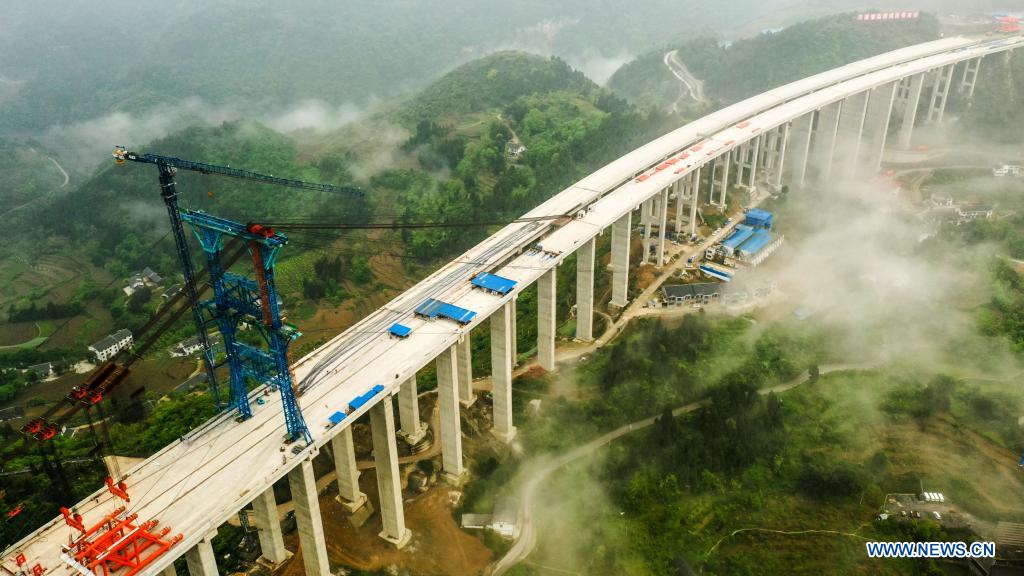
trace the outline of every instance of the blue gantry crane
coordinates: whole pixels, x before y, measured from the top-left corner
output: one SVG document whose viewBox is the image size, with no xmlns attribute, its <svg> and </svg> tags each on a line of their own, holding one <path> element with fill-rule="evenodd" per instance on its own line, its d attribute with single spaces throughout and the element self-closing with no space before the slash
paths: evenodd
<svg viewBox="0 0 1024 576">
<path fill-rule="evenodd" d="M 112 154 L 119 165 L 129 161 L 155 165 L 158 169 L 161 194 L 167 210 L 184 278 L 184 291 L 190 302 L 211 393 L 220 408 L 220 395 L 216 380 L 214 357 L 208 334 L 208 315 L 217 324 L 223 339 L 230 375 L 230 409 L 237 409 L 241 420 L 251 416 L 246 383 L 248 377 L 267 384 L 281 392 L 288 442 L 310 437 L 295 396 L 295 388 L 289 365 L 288 349 L 290 342 L 301 333 L 282 319 L 276 290 L 274 269 L 278 252 L 287 242 L 287 238 L 271 229 L 254 224 L 245 225 L 197 211 L 179 209 L 175 173 L 180 169 L 302 189 L 356 196 L 364 195 L 359 188 L 301 181 L 262 174 L 250 171 L 152 154 L 139 154 L 118 146 Z M 191 225 L 207 258 L 214 295 L 212 300 L 199 302 L 194 268 L 183 225 L 186 220 Z M 253 263 L 255 280 L 231 273 L 223 269 L 221 256 L 224 235 L 246 241 Z M 241 323 L 251 321 L 259 327 L 269 347 L 265 350 L 239 342 L 236 333 Z"/>
</svg>

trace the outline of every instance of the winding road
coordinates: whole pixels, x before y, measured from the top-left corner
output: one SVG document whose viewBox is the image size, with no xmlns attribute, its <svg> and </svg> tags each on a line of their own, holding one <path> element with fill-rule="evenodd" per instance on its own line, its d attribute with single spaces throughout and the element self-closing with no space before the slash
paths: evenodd
<svg viewBox="0 0 1024 576">
<path fill-rule="evenodd" d="M 680 58 L 677 49 L 664 53 L 663 62 L 670 71 L 682 84 L 691 99 L 697 102 L 702 102 L 706 99 L 704 93 L 703 82 L 694 76 L 688 69 Z M 678 101 L 673 103 L 673 110 L 677 109 L 675 108 Z"/>
<path fill-rule="evenodd" d="M 556 470 L 594 452 L 598 449 L 627 434 L 650 427 L 655 423 L 657 416 L 652 416 L 620 427 L 562 454 L 541 461 L 520 473 L 519 480 L 523 487 L 520 496 L 519 522 L 521 526 L 520 535 L 506 555 L 496 563 L 492 575 L 499 576 L 505 574 L 514 566 L 525 559 L 534 549 L 537 536 L 532 511 L 535 505 L 540 488 L 546 479 Z M 810 377 L 809 371 L 804 373 L 791 381 L 761 390 L 761 394 L 784 392 L 795 388 L 808 381 Z M 835 372 L 872 368 L 874 363 L 858 364 L 847 363 L 820 366 L 819 371 L 821 375 Z M 707 400 L 700 400 L 678 407 L 672 411 L 674 416 L 693 411 L 705 404 Z"/>
</svg>

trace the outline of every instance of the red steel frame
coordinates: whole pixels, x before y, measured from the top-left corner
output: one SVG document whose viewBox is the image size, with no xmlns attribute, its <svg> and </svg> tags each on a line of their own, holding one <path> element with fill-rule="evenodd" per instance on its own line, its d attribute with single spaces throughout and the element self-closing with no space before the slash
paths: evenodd
<svg viewBox="0 0 1024 576">
<path fill-rule="evenodd" d="M 147 566 L 184 538 L 181 534 L 167 538 L 171 530 L 168 526 L 158 530 L 154 530 L 158 523 L 155 519 L 136 524 L 138 513 L 126 514 L 126 508 L 122 505 L 90 527 L 85 526 L 81 515 L 65 508 L 61 509 L 66 523 L 80 534 L 77 538 L 73 538 L 68 545 L 63 547 L 67 562 L 80 570 L 87 569 L 96 576 L 133 576 Z M 116 483 L 108 476 L 107 481 L 108 491 L 126 502 L 130 499 L 124 482 Z"/>
</svg>

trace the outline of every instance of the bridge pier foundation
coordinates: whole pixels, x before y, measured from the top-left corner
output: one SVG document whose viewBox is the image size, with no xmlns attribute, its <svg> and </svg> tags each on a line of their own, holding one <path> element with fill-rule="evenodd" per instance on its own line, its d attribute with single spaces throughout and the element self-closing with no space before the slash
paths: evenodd
<svg viewBox="0 0 1024 576">
<path fill-rule="evenodd" d="M 899 147 L 903 149 L 909 149 L 911 145 L 913 130 L 925 78 L 927 73 L 920 73 L 911 78 L 908 91 L 904 100 L 899 138 Z"/>
<path fill-rule="evenodd" d="M 445 476 L 451 483 L 460 484 L 464 478 L 465 471 L 462 455 L 460 409 L 457 387 L 458 374 L 457 369 L 457 344 L 453 344 L 438 356 L 436 362 L 438 389 L 438 400 L 440 407 L 442 462 L 442 466 Z"/>
<path fill-rule="evenodd" d="M 896 81 L 872 89 L 869 98 L 864 125 L 864 140 L 862 144 L 861 163 L 870 173 L 874 173 L 880 168 L 897 88 Z"/>
<path fill-rule="evenodd" d="M 577 279 L 576 283 L 577 305 L 576 339 L 583 341 L 593 341 L 593 333 L 594 288 L 595 276 L 595 258 L 596 238 L 591 238 L 576 251 L 577 261 Z M 496 321 L 492 315 L 492 322 Z"/>
<path fill-rule="evenodd" d="M 354 512 L 364 505 L 367 500 L 366 495 L 360 491 L 358 481 L 360 475 L 356 463 L 352 431 L 350 426 L 345 428 L 331 439 L 331 451 L 334 462 L 336 474 L 336 481 L 339 493 L 337 499 L 349 512 Z"/>
<path fill-rule="evenodd" d="M 510 319 L 514 309 L 510 301 L 493 313 L 490 319 L 491 325 L 491 347 L 493 415 L 493 423 L 492 434 L 504 442 L 509 443 L 517 433 L 513 424 L 512 405 L 512 376 L 511 343 L 515 336 L 511 331 Z M 593 256 L 593 250 L 591 246 L 591 259 Z"/>
<path fill-rule="evenodd" d="M 628 281 L 631 223 L 632 212 L 628 212 L 612 224 L 611 266 L 612 270 L 612 295 L 610 305 L 622 308 L 628 303 Z"/>
<path fill-rule="evenodd" d="M 284 544 L 281 526 L 276 503 L 273 486 L 271 486 L 254 499 L 252 503 L 255 515 L 258 535 L 262 556 L 272 564 L 278 565 L 288 559 L 288 553 Z"/>
<path fill-rule="evenodd" d="M 460 404 L 464 407 L 469 407 L 476 401 L 476 397 L 473 391 L 472 384 L 473 379 L 472 370 L 471 331 L 467 330 L 458 344 L 458 350 L 457 354 L 458 362 L 458 382 L 459 398 Z"/>
<path fill-rule="evenodd" d="M 200 541 L 192 548 L 185 553 L 185 557 L 190 576 L 216 576 L 219 574 L 214 553 L 212 546 L 212 538 L 216 536 L 216 529 Z"/>
<path fill-rule="evenodd" d="M 376 475 L 383 529 L 379 536 L 398 548 L 404 547 L 411 538 L 411 531 L 405 526 L 394 421 L 391 396 L 386 396 L 369 410 L 370 416 Z"/>
<path fill-rule="evenodd" d="M 547 371 L 552 372 L 556 370 L 555 355 L 556 308 L 556 274 L 557 268 L 552 268 L 541 276 L 537 282 L 538 294 L 537 298 L 538 306 L 538 364 Z"/>
<path fill-rule="evenodd" d="M 293 501 L 299 541 L 302 551 L 302 560 L 306 576 L 331 576 L 315 478 L 311 459 L 306 459 L 288 472 L 288 479 Z"/>
<path fill-rule="evenodd" d="M 409 445 L 415 445 L 424 437 L 427 431 L 427 427 L 420 419 L 416 375 L 414 374 L 401 384 L 399 395 L 399 413 L 401 429 L 400 433 Z"/>
</svg>

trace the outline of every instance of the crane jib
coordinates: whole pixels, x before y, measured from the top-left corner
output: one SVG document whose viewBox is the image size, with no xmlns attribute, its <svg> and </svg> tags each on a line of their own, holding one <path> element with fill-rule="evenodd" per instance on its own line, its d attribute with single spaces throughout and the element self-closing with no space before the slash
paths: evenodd
<svg viewBox="0 0 1024 576">
<path fill-rule="evenodd" d="M 365 196 L 364 190 L 353 186 L 338 186 L 329 184 L 315 183 L 292 179 L 277 177 L 247 170 L 190 161 L 179 158 L 152 154 L 140 154 L 128 151 L 118 147 L 113 155 L 120 161 L 126 159 L 135 162 L 153 164 L 163 167 L 176 168 L 207 174 L 220 175 L 295 188 L 306 189 L 330 193 L 338 193 L 353 196 Z"/>
</svg>

